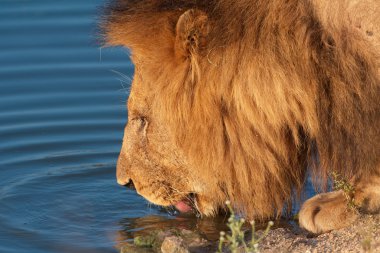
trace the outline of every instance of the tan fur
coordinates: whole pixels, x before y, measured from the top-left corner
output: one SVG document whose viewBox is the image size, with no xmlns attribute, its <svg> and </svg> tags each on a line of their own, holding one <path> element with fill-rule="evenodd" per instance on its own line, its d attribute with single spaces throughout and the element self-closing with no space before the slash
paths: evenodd
<svg viewBox="0 0 380 253">
<path fill-rule="evenodd" d="M 361 194 L 357 199 L 367 199 L 377 210 L 380 201 L 378 192 L 380 168 L 380 87 L 379 4 L 377 0 L 360 1 L 350 0 L 316 1 L 214 0 L 210 1 L 184 0 L 121 0 L 111 5 L 104 26 L 107 45 L 124 45 L 131 49 L 135 73 L 128 105 L 129 120 L 117 169 L 118 180 L 122 185 L 132 179 L 138 192 L 152 202 L 161 205 L 172 205 L 195 194 L 194 204 L 202 214 L 211 215 L 224 207 L 224 201 L 229 199 L 235 208 L 250 218 L 263 218 L 276 217 L 290 210 L 293 199 L 303 188 L 308 167 L 316 183 L 323 187 L 327 184 L 328 173 L 334 171 L 350 180 Z M 337 216 L 346 225 L 356 217 L 344 214 L 344 201 L 337 192 L 309 199 L 301 211 L 301 225 L 312 232 L 321 232 L 340 227 L 330 219 Z M 335 216 L 328 216 L 335 208 L 339 208 Z"/>
</svg>

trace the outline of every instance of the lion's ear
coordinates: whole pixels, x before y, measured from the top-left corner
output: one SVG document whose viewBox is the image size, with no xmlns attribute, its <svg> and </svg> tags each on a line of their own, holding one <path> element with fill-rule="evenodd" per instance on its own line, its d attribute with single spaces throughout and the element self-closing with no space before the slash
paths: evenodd
<svg viewBox="0 0 380 253">
<path fill-rule="evenodd" d="M 205 47 L 207 43 L 206 38 L 209 32 L 209 25 L 207 15 L 203 12 L 199 10 L 191 9 L 183 13 L 179 18 L 177 22 L 176 29 L 176 33 L 175 48 L 177 56 L 187 57 L 198 53 Z"/>
</svg>

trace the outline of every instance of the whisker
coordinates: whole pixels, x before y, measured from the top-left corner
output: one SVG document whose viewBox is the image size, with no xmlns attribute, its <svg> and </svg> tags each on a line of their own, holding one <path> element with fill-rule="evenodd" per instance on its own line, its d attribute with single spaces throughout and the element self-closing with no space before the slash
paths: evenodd
<svg viewBox="0 0 380 253">
<path fill-rule="evenodd" d="M 119 75 L 122 79 L 124 79 L 128 82 L 130 83 L 132 81 L 131 77 L 116 70 L 111 70 L 111 72 L 112 72 Z"/>
</svg>

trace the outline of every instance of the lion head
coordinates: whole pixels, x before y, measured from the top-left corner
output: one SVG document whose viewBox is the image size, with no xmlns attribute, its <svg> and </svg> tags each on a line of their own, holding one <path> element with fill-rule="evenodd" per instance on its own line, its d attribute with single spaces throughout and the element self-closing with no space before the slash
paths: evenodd
<svg viewBox="0 0 380 253">
<path fill-rule="evenodd" d="M 174 205 L 182 211 L 187 211 L 194 207 L 204 214 L 213 214 L 225 196 L 219 196 L 214 199 L 209 197 L 219 195 L 218 181 L 208 169 L 201 170 L 194 160 L 188 158 L 184 145 L 193 149 L 199 142 L 197 133 L 190 133 L 186 130 L 193 126 L 202 131 L 203 126 L 196 123 L 197 119 L 193 117 L 198 113 L 192 107 L 195 97 L 193 85 L 198 74 L 193 67 L 196 62 L 190 60 L 190 56 L 201 50 L 208 32 L 207 16 L 201 11 L 190 10 L 183 13 L 162 10 L 163 12 L 142 17 L 142 20 L 131 20 L 130 27 L 137 30 L 139 25 L 145 32 L 131 34 L 130 43 L 132 50 L 131 58 L 136 67 L 128 103 L 128 123 L 125 129 L 124 140 L 117 167 L 117 179 L 121 185 L 132 182 L 138 193 L 154 204 L 166 206 Z M 109 29 L 123 28 L 115 24 L 114 19 Z M 205 95 L 198 94 L 196 100 Z M 211 158 L 204 157 L 202 163 Z M 211 134 L 205 139 L 213 138 Z M 120 32 L 113 31 L 110 35 Z"/>
<path fill-rule="evenodd" d="M 122 185 L 133 182 L 137 192 L 156 205 L 175 206 L 181 211 L 189 211 L 192 207 L 205 215 L 211 215 L 224 208 L 225 200 L 230 200 L 234 208 L 253 218 L 266 218 L 281 214 L 285 208 L 290 209 L 293 195 L 302 189 L 308 166 L 324 180 L 330 167 L 350 176 L 357 166 L 370 171 L 379 160 L 372 148 L 379 143 L 378 130 L 374 130 L 367 136 L 354 132 L 354 128 L 364 129 L 367 122 L 378 122 L 378 115 L 369 112 L 374 108 L 378 90 L 375 64 L 369 53 L 373 47 L 366 41 L 356 36 L 341 38 L 341 29 L 326 30 L 309 1 L 295 1 L 284 4 L 274 1 L 219 1 L 122 0 L 111 5 L 104 27 L 108 45 L 123 45 L 130 48 L 135 71 L 128 103 L 128 123 L 125 129 L 123 144 L 117 167 L 117 181 Z M 346 159 L 355 151 L 361 155 L 354 159 Z M 372 88 L 364 87 L 362 83 L 373 84 Z"/>
</svg>

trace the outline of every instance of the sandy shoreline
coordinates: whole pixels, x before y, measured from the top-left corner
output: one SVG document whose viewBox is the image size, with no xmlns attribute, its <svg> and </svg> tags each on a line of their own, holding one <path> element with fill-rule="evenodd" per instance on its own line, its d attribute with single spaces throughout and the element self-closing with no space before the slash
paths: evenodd
<svg viewBox="0 0 380 253">
<path fill-rule="evenodd" d="M 324 234 L 318 235 L 313 235 L 301 229 L 297 226 L 290 226 L 286 228 L 280 228 L 272 229 L 269 233 L 260 243 L 259 248 L 260 252 L 265 253 L 294 252 L 308 252 L 312 253 L 323 252 L 363 252 L 380 253 L 380 213 L 373 215 L 363 215 L 351 226 Z M 149 237 L 148 240 L 155 240 L 153 247 L 145 246 L 128 245 L 123 247 L 120 251 L 122 253 L 136 252 L 145 253 L 149 252 L 178 253 L 187 253 L 192 252 L 203 253 L 216 251 L 216 243 L 205 240 L 202 236 L 191 231 L 185 230 L 178 231 L 168 231 L 156 233 L 153 237 Z"/>
<path fill-rule="evenodd" d="M 297 231 L 286 228 L 287 229 L 281 228 L 272 230 L 260 245 L 261 252 L 313 252 L 380 252 L 380 214 L 374 215 L 362 215 L 355 223 L 348 227 L 317 236 L 313 236 L 301 230 Z"/>
</svg>

